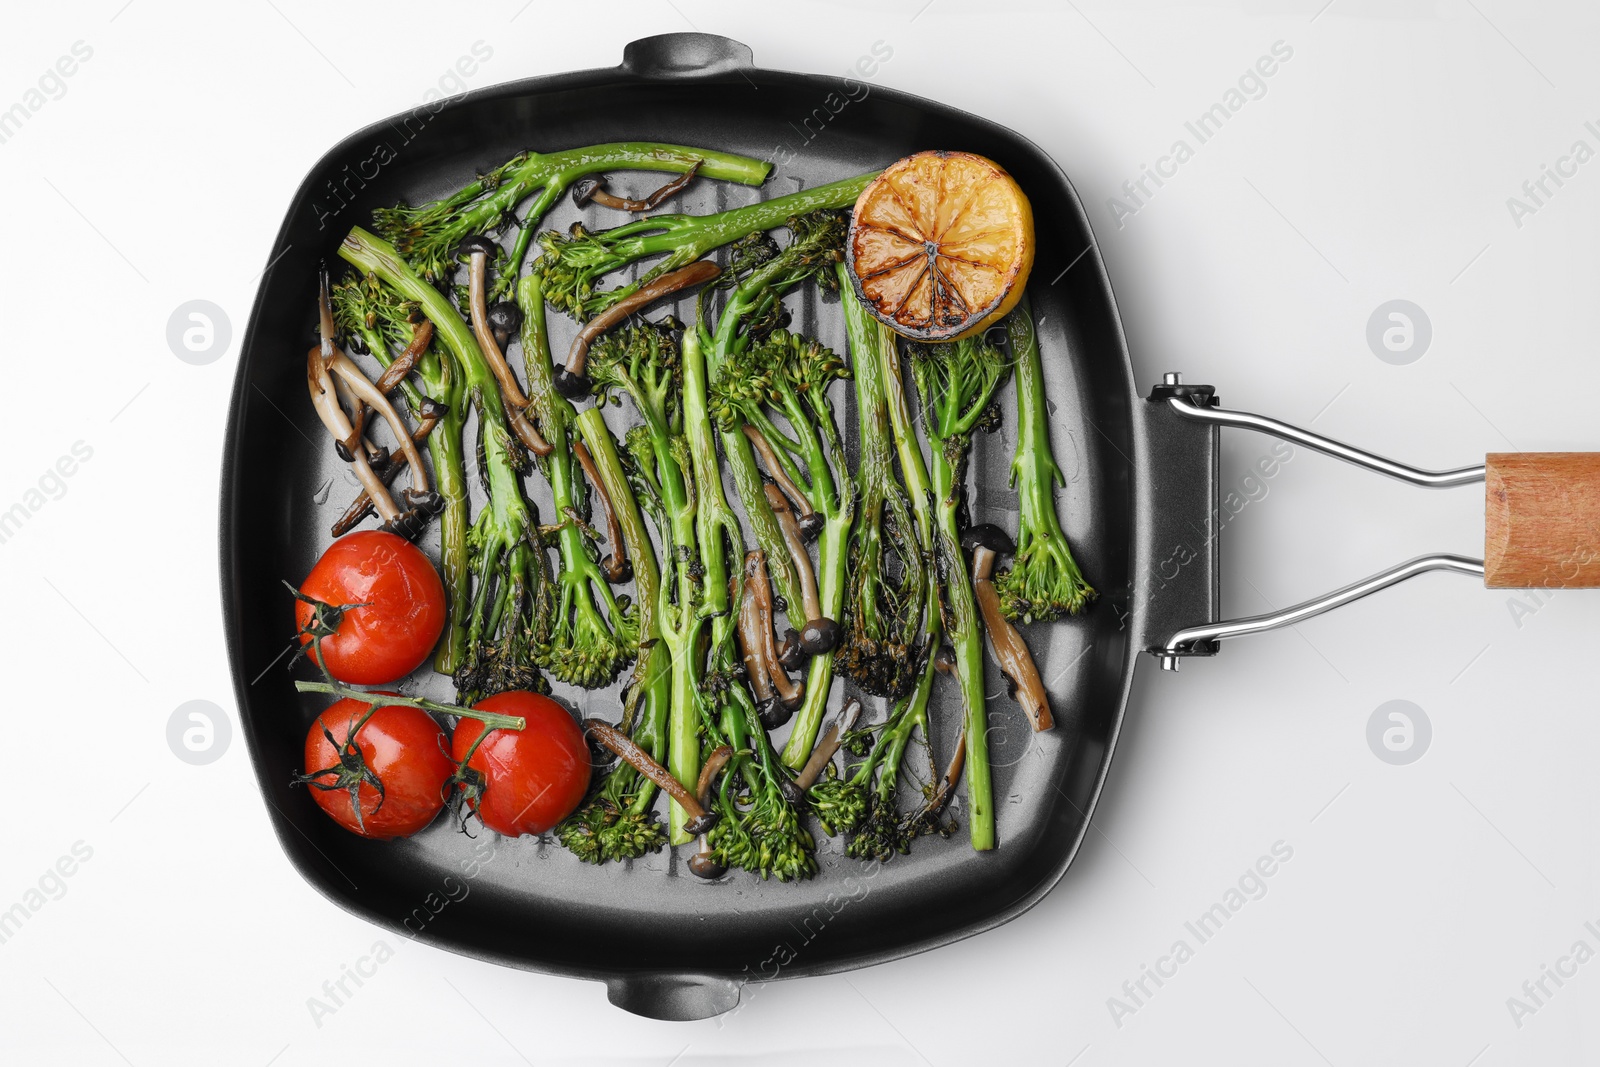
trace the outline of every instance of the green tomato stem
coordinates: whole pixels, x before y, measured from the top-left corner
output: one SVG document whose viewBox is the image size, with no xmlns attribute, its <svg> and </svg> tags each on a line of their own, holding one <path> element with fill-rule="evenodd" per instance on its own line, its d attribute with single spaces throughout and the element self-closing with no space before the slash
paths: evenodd
<svg viewBox="0 0 1600 1067">
<path fill-rule="evenodd" d="M 434 713 L 473 719 L 484 724 L 486 734 L 489 730 L 500 729 L 519 731 L 527 727 L 524 717 L 485 712 L 463 706 L 438 702 L 422 698 L 413 698 L 367 691 L 335 681 L 321 682 L 298 680 L 294 683 L 297 691 L 305 693 L 321 693 L 355 700 L 369 705 L 373 708 L 385 706 L 404 706 Z"/>
</svg>

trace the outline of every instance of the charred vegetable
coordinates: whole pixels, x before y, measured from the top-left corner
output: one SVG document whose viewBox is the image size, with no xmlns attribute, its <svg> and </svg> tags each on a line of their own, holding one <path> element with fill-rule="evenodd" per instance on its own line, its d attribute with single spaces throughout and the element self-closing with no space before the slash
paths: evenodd
<svg viewBox="0 0 1600 1067">
<path fill-rule="evenodd" d="M 701 332 L 717 376 L 712 404 L 722 430 L 723 449 L 747 515 L 788 607 L 791 623 L 798 623 L 800 646 L 810 657 L 804 700 L 782 758 L 790 768 L 804 766 L 829 697 L 844 594 L 847 540 L 854 513 L 854 492 L 828 390 L 833 381 L 850 376 L 839 356 L 817 342 L 775 328 L 783 318 L 782 295 L 808 279 L 836 288 L 846 224 L 839 212 L 821 211 L 787 220 L 792 240 L 781 250 L 753 241 L 743 243 L 724 279 L 732 279 L 727 301 L 712 331 L 702 298 Z M 764 459 L 778 467 L 773 476 L 800 496 L 806 509 L 823 517 L 815 579 L 808 582 L 809 557 L 788 500 L 776 484 L 762 485 L 751 441 L 760 440 Z M 775 562 L 788 558 L 797 580 L 786 589 Z M 787 432 L 772 416 L 780 416 Z"/>
<path fill-rule="evenodd" d="M 1005 617 L 1026 622 L 1055 619 L 1064 614 L 1078 614 L 1096 594 L 1082 575 L 1060 524 L 1055 501 L 1055 488 L 1066 483 L 1051 449 L 1041 354 L 1029 300 L 1025 295 L 1006 323 L 1016 370 L 1017 447 L 1011 466 L 1011 483 L 1019 495 L 1020 515 L 1016 548 L 1010 567 L 996 575 L 994 583 Z"/>
<path fill-rule="evenodd" d="M 542 294 L 537 276 L 528 275 L 518 285 L 517 298 L 522 315 L 521 340 L 529 387 L 529 413 L 536 419 L 551 450 L 540 461 L 551 487 L 556 521 L 554 536 L 561 564 L 555 577 L 554 612 L 536 621 L 536 651 L 539 664 L 555 678 L 586 689 L 609 684 L 635 657 L 638 641 L 638 613 L 628 599 L 615 594 L 588 541 L 590 509 L 578 452 L 581 448 L 573 406 L 554 389 Z M 622 553 L 622 546 L 612 544 L 612 552 Z"/>
<path fill-rule="evenodd" d="M 859 743 L 868 744 L 866 757 L 843 777 L 822 779 L 810 791 L 808 801 L 829 833 L 851 833 L 846 852 L 862 859 L 882 859 L 907 851 L 917 835 L 934 830 L 944 831 L 926 803 L 907 814 L 897 807 L 897 791 L 906 753 L 917 730 L 929 741 L 928 706 L 940 659 L 937 653 L 944 635 L 940 588 L 933 566 L 936 541 L 934 497 L 925 459 L 914 430 L 895 334 L 880 323 L 876 346 L 862 346 L 876 354 L 890 431 L 913 516 L 914 542 L 928 569 L 921 615 L 925 630 L 911 692 L 894 704 L 886 721 L 860 736 Z M 858 379 L 864 372 L 858 355 Z"/>
<path fill-rule="evenodd" d="M 494 288 L 494 299 L 509 297 L 539 222 L 570 184 L 586 175 L 625 169 L 687 173 L 749 185 L 761 185 L 772 165 L 747 157 L 682 146 L 644 142 L 629 142 L 597 145 L 549 153 L 525 152 L 478 178 L 447 198 L 414 207 L 402 205 L 374 212 L 375 228 L 424 279 L 438 283 L 447 274 L 457 247 L 467 236 L 498 230 L 522 201 L 539 193 L 523 216 L 518 238 Z"/>
<path fill-rule="evenodd" d="M 995 817 L 988 755 L 983 636 L 967 561 L 959 543 L 967 512 L 965 479 L 972 432 L 996 427 L 1000 414 L 992 401 L 1008 370 L 1004 355 L 980 337 L 945 343 L 912 346 L 911 355 L 927 439 L 935 525 L 934 538 L 941 581 L 941 603 L 944 628 L 954 652 L 965 720 L 967 811 L 972 847 L 981 851 L 995 847 Z"/>
<path fill-rule="evenodd" d="M 533 646 L 537 621 L 551 615 L 549 581 L 536 518 L 522 491 L 520 479 L 529 464 L 507 421 L 500 384 L 467 324 L 439 291 L 426 283 L 387 242 L 357 226 L 345 237 L 339 253 L 364 273 L 374 274 L 404 299 L 418 303 L 460 373 L 463 395 L 470 400 L 478 416 L 478 466 L 489 500 L 467 535 L 468 566 L 476 582 L 465 620 L 465 651 L 454 677 L 463 703 L 506 689 L 537 689 L 542 683 Z"/>
<path fill-rule="evenodd" d="M 894 334 L 866 313 L 845 278 L 840 293 L 854 369 L 860 441 L 856 479 L 859 511 L 850 546 L 849 580 L 844 613 L 845 639 L 839 654 L 842 669 L 866 692 L 891 698 L 903 697 L 915 683 L 917 652 L 927 634 L 924 623 L 928 587 L 932 579 L 932 559 L 919 542 L 906 491 L 895 471 L 895 447 L 891 434 L 885 360 L 898 358 Z"/>
<path fill-rule="evenodd" d="M 617 505 L 617 520 L 632 563 L 637 599 L 639 645 L 635 667 L 624 693 L 623 728 L 630 740 L 657 764 L 666 762 L 671 698 L 671 658 L 659 628 L 660 576 L 653 547 L 633 492 L 635 484 L 654 501 L 654 488 L 640 478 L 630 478 L 598 408 L 590 407 L 577 415 L 578 427 L 605 488 Z M 605 776 L 596 794 L 557 830 L 563 844 L 588 862 L 635 858 L 662 846 L 666 832 L 651 810 L 659 787 L 657 781 L 624 760 Z"/>
<path fill-rule="evenodd" d="M 399 386 L 414 416 L 437 423 L 426 438 L 437 489 L 443 500 L 441 518 L 441 554 L 450 618 L 435 658 L 435 669 L 452 675 L 464 661 L 472 579 L 468 567 L 469 504 L 462 441 L 466 407 L 460 374 L 452 372 L 453 361 L 431 344 L 434 330 L 417 304 L 405 302 L 373 273 L 355 275 L 334 287 L 332 299 L 336 322 L 387 370 L 396 363 L 395 346 L 405 354 L 425 332 L 428 342 L 413 364 L 421 388 L 404 378 Z"/>
<path fill-rule="evenodd" d="M 576 224 L 569 232 L 547 231 L 538 237 L 545 251 L 534 267 L 541 274 L 549 302 L 576 318 L 587 321 L 663 275 L 689 265 L 712 250 L 786 223 L 787 219 L 823 209 L 848 208 L 875 174 L 867 174 L 707 216 L 672 214 L 652 216 L 596 233 Z M 662 256 L 637 280 L 611 289 L 597 289 L 604 276 L 636 262 Z"/>
</svg>

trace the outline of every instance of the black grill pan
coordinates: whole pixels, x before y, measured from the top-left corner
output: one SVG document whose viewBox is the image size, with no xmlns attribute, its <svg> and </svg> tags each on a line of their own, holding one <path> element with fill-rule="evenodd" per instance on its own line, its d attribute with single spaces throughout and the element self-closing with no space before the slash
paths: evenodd
<svg viewBox="0 0 1600 1067">
<path fill-rule="evenodd" d="M 511 82 L 376 124 L 349 137 L 318 162 L 295 196 L 271 252 L 240 353 L 226 445 L 221 514 L 222 581 L 229 649 L 243 731 L 280 843 L 303 876 L 338 905 L 396 933 L 496 963 L 606 982 L 616 1005 L 653 1018 L 697 1019 L 733 1008 L 746 981 L 844 971 L 938 947 L 1016 918 L 1056 885 L 1080 846 L 1110 761 L 1138 651 L 1180 625 L 1216 619 L 1216 555 L 1204 546 L 1170 578 L 1144 580 L 1174 544 L 1199 541 L 1215 499 L 1216 431 L 1136 396 L 1115 302 L 1081 202 L 1064 174 L 1035 144 L 992 122 L 907 94 L 835 78 L 757 69 L 746 46 L 706 34 L 673 34 L 630 43 L 619 67 Z M 739 872 L 708 885 L 668 851 L 625 865 L 584 866 L 552 841 L 464 837 L 444 819 L 409 841 L 374 843 L 344 833 L 288 782 L 298 766 L 305 730 L 323 701 L 299 697 L 281 668 L 251 682 L 282 649 L 293 624 L 281 580 L 301 577 L 329 541 L 328 526 L 355 493 L 308 405 L 303 364 L 313 333 L 314 272 L 352 225 L 368 223 L 373 207 L 438 197 L 529 146 L 542 151 L 619 140 L 661 140 L 777 159 L 776 172 L 759 191 L 699 181 L 663 210 L 710 211 L 875 169 L 917 149 L 967 149 L 996 159 L 1017 178 L 1035 205 L 1039 252 L 1031 289 L 1046 365 L 1055 449 L 1070 480 L 1061 506 L 1070 537 L 1101 598 L 1081 619 L 1028 632 L 1055 706 L 1057 729 L 1033 736 L 995 671 L 990 677 L 999 850 L 976 855 L 964 837 L 921 839 L 910 855 L 867 868 L 823 839 L 820 876 L 799 886 L 761 882 Z M 1006 430 L 977 442 L 971 475 L 977 519 L 1014 526 L 1016 503 L 1005 482 L 1013 441 Z M 845 350 L 838 310 L 808 294 L 795 307 L 797 325 Z M 940 692 L 932 709 L 942 762 L 959 727 L 952 692 Z M 616 718 L 615 689 L 584 695 L 558 688 L 580 711 Z M 407 688 L 448 694 L 447 679 L 419 675 Z M 564 200 L 545 224 L 565 227 L 580 211 Z M 558 352 L 571 325 L 551 314 Z M 624 188 L 647 188 L 652 176 L 619 176 Z"/>
</svg>

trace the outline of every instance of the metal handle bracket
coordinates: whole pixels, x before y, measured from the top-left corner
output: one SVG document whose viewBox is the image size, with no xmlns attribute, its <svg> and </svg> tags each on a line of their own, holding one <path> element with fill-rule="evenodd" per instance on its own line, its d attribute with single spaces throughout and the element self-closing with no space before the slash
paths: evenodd
<svg viewBox="0 0 1600 1067">
<path fill-rule="evenodd" d="M 1176 671 L 1183 656 L 1215 654 L 1220 640 L 1291 626 L 1428 571 L 1445 570 L 1483 578 L 1484 561 L 1450 554 L 1423 555 L 1328 593 L 1277 612 L 1240 619 L 1195 625 L 1174 631 L 1162 644 L 1145 649 L 1160 660 L 1162 669 Z M 1171 410 L 1186 419 L 1219 427 L 1224 426 L 1254 430 L 1290 441 L 1360 467 L 1424 488 L 1447 488 L 1484 482 L 1486 469 L 1482 465 L 1443 471 L 1432 471 L 1407 465 L 1265 416 L 1217 407 L 1209 392 L 1191 392 L 1203 387 L 1185 387 L 1179 374 L 1170 372 L 1151 394 L 1152 401 L 1164 401 Z"/>
</svg>

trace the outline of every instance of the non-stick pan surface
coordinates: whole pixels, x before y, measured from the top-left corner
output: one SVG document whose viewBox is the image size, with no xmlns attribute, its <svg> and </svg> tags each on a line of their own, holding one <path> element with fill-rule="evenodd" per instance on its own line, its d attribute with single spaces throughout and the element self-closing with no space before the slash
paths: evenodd
<svg viewBox="0 0 1600 1067">
<path fill-rule="evenodd" d="M 608 981 L 613 1000 L 631 1010 L 668 1019 L 699 1017 L 732 1008 L 743 981 L 840 971 L 915 953 L 991 928 L 1024 912 L 1058 881 L 1076 853 L 1109 761 L 1137 654 L 1141 604 L 1129 593 L 1149 536 L 1135 537 L 1147 443 L 1112 297 L 1082 206 L 1061 170 L 1031 142 L 995 124 L 909 95 L 833 78 L 758 70 L 742 44 L 686 33 L 634 43 L 621 67 L 513 82 L 377 124 L 346 139 L 317 164 L 290 205 L 255 304 L 237 371 L 225 457 L 221 529 L 226 624 L 239 708 L 257 776 L 282 845 L 300 872 L 334 902 L 394 932 L 501 964 Z M 667 850 L 628 864 L 584 865 L 550 839 L 467 838 L 445 818 L 409 841 L 370 843 L 335 827 L 289 779 L 298 770 L 305 730 L 325 700 L 298 695 L 281 666 L 252 682 L 282 650 L 293 626 L 282 579 L 299 579 L 329 542 L 329 526 L 357 492 L 308 405 L 303 364 L 313 333 L 314 274 L 320 260 L 336 265 L 339 239 L 378 206 L 435 199 L 529 146 L 542 151 L 616 140 L 655 140 L 705 146 L 776 160 L 775 173 L 761 190 L 701 181 L 662 209 L 705 213 L 879 168 L 916 149 L 967 149 L 995 158 L 1018 179 L 1035 206 L 1039 252 L 1031 289 L 1045 359 L 1055 450 L 1068 479 L 1060 504 L 1070 538 L 1101 598 L 1083 618 L 1026 632 L 1051 691 L 1058 728 L 1034 736 L 992 666 L 990 713 L 1000 848 L 984 855 L 970 850 L 964 825 L 951 839 L 922 838 L 908 855 L 867 867 L 819 834 L 820 875 L 802 884 L 765 883 L 739 871 L 710 884 L 688 874 L 683 858 Z M 1006 476 L 1014 441 L 1008 428 L 977 440 L 970 475 L 976 519 L 1015 527 L 1016 502 Z M 791 300 L 797 326 L 846 351 L 839 311 L 809 292 Z M 932 711 L 937 759 L 948 759 L 960 722 L 952 686 L 939 686 Z M 586 694 L 557 685 L 555 692 L 583 714 L 617 718 L 616 688 Z M 405 688 L 448 697 L 449 680 L 421 671 Z M 580 211 L 564 200 L 545 225 L 564 228 Z M 573 326 L 552 312 L 555 350 L 562 351 Z M 591 226 L 615 225 L 622 217 L 590 207 L 583 216 Z M 648 189 L 653 175 L 618 176 L 623 189 Z M 853 437 L 853 403 L 840 420 Z"/>
</svg>

